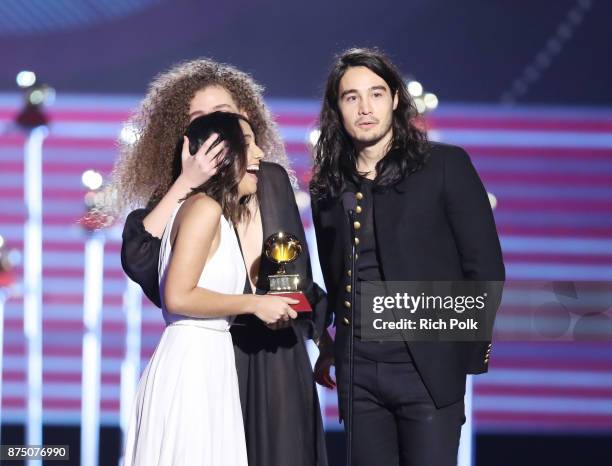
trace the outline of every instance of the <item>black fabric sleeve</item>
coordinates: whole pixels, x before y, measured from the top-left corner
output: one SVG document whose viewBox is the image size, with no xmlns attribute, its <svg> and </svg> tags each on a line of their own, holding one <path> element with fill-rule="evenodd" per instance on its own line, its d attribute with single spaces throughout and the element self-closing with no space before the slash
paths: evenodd
<svg viewBox="0 0 612 466">
<path fill-rule="evenodd" d="M 445 158 L 445 200 L 447 212 L 460 255 L 464 275 L 469 280 L 503 282 L 506 277 L 501 248 L 492 211 L 487 193 L 467 153 L 463 149 L 457 148 Z M 475 342 L 471 347 L 470 356 L 467 362 L 467 372 L 474 374 L 487 372 L 488 368 L 485 358 L 490 347 L 489 342 Z"/>
<path fill-rule="evenodd" d="M 331 255 L 327 245 L 331 243 L 324 238 L 324 234 L 320 225 L 320 220 L 318 214 L 318 204 L 311 199 L 311 211 L 318 249 L 319 260 L 324 280 L 328 290 L 329 291 L 329 284 L 333 281 L 325 274 L 329 271 L 328 260 Z M 335 325 L 334 320 L 334 315 L 333 311 L 330 307 L 330 303 L 335 301 L 330 301 L 330 293 L 328 292 L 326 300 L 320 305 L 314 318 L 316 331 L 320 334 L 331 325 Z"/>
<path fill-rule="evenodd" d="M 161 307 L 161 302 L 159 288 L 158 267 L 161 239 L 153 236 L 144 228 L 143 221 L 149 211 L 145 209 L 138 209 L 131 212 L 128 216 L 125 223 L 122 236 L 121 261 L 124 270 L 128 277 L 140 285 L 145 294 L 157 307 Z"/>
<path fill-rule="evenodd" d="M 470 280 L 491 281 L 503 281 L 505 277 L 505 272 L 500 244 L 491 207 L 487 193 L 467 153 L 463 149 L 458 149 L 447 154 L 445 161 L 444 183 L 445 187 L 445 203 L 448 216 L 461 258 L 461 263 L 465 277 Z"/>
</svg>

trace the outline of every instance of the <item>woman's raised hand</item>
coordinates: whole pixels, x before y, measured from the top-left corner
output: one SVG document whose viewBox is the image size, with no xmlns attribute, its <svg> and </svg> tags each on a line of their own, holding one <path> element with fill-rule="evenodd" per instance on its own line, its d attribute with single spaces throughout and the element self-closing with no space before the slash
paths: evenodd
<svg viewBox="0 0 612 466">
<path fill-rule="evenodd" d="M 196 188 L 210 179 L 217 172 L 218 156 L 225 150 L 226 146 L 224 142 L 219 143 L 215 147 L 211 148 L 212 144 L 217 140 L 218 134 L 212 134 L 194 155 L 191 155 L 189 149 L 189 141 L 186 135 L 183 139 L 182 156 L 182 172 L 180 176 L 187 182 L 189 187 Z"/>
</svg>

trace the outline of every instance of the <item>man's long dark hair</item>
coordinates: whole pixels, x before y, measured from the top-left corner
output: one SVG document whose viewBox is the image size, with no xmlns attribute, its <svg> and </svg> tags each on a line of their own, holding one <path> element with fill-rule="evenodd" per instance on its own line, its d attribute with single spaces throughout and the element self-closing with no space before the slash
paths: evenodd
<svg viewBox="0 0 612 466">
<path fill-rule="evenodd" d="M 211 146 L 211 149 L 220 143 L 225 141 L 226 149 L 216 156 L 217 172 L 208 180 L 199 186 L 192 189 L 185 199 L 197 193 L 205 193 L 221 205 L 224 217 L 236 224 L 248 214 L 247 203 L 251 196 L 239 197 L 238 186 L 246 171 L 247 163 L 247 148 L 240 122 L 242 120 L 250 124 L 248 120 L 241 115 L 227 112 L 214 112 L 195 119 L 190 123 L 185 133 L 189 140 L 189 149 L 192 156 L 196 153 L 208 138 L 215 132 L 218 136 Z M 182 164 L 181 154 L 182 140 L 177 145 L 173 166 L 173 181 L 177 179 L 181 172 Z"/>
<path fill-rule="evenodd" d="M 394 186 L 408 174 L 417 170 L 423 165 L 427 140 L 426 133 L 415 126 L 414 121 L 418 113 L 400 73 L 385 55 L 374 49 L 349 49 L 337 57 L 328 78 L 322 107 L 319 118 L 320 136 L 314 148 L 314 162 L 313 175 L 310 185 L 311 195 L 319 199 L 337 198 L 345 189 L 347 181 L 358 182 L 358 173 L 356 168 L 357 152 L 351 138 L 344 128 L 338 104 L 339 98 L 339 84 L 347 69 L 353 67 L 366 67 L 384 80 L 390 88 L 391 95 L 399 97 L 397 108 L 393 111 L 392 124 L 393 135 L 387 155 L 376 164 L 377 176 L 375 186 L 379 188 Z"/>
</svg>

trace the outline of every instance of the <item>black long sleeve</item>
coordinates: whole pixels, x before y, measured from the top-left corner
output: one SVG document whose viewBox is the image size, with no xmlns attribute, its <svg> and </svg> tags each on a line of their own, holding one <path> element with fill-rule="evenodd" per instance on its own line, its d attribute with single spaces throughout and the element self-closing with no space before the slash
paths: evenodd
<svg viewBox="0 0 612 466">
<path fill-rule="evenodd" d="M 145 294 L 157 307 L 161 307 L 161 302 L 159 288 L 158 266 L 161 243 L 161 239 L 153 236 L 144 228 L 143 221 L 149 211 L 145 209 L 138 209 L 131 212 L 126 219 L 122 236 L 121 261 L 124 270 L 128 277 L 140 285 Z"/>
<path fill-rule="evenodd" d="M 334 323 L 334 314 L 332 306 L 335 299 L 330 300 L 328 296 L 336 294 L 334 287 L 338 288 L 330 276 L 331 265 L 328 260 L 333 256 L 331 252 L 333 243 L 326 240 L 326 235 L 328 231 L 324 231 L 320 226 L 321 224 L 319 216 L 319 205 L 311 196 L 311 210 L 318 250 L 319 259 L 323 276 L 327 290 L 327 294 L 326 299 L 317 310 L 314 319 L 316 332 L 320 334 L 328 327 Z"/>
<path fill-rule="evenodd" d="M 495 281 L 503 281 L 505 277 L 505 272 L 500 244 L 489 200 L 485 189 L 468 155 L 464 150 L 458 148 L 453 153 L 446 157 L 444 177 L 445 181 L 445 201 L 447 213 L 460 254 L 462 267 L 465 277 L 470 280 Z"/>
<path fill-rule="evenodd" d="M 467 153 L 463 149 L 458 149 L 450 156 L 446 158 L 445 169 L 446 209 L 461 258 L 461 263 L 465 276 L 468 280 L 504 282 L 505 278 L 505 269 L 500 244 L 490 203 L 485 189 Z M 472 350 L 467 369 L 468 373 L 476 374 L 486 372 L 488 368 L 483 356 L 490 347 L 489 342 L 474 342 L 471 346 Z M 498 297 L 501 301 L 501 289 Z"/>
</svg>

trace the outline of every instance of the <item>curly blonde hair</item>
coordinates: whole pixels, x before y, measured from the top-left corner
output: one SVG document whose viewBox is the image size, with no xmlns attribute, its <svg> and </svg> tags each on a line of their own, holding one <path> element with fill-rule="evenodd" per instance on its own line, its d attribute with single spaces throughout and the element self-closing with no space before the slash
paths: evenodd
<svg viewBox="0 0 612 466">
<path fill-rule="evenodd" d="M 265 154 L 264 160 L 278 163 L 287 170 L 292 183 L 296 184 L 295 174 L 291 169 L 277 127 L 263 100 L 263 87 L 258 84 L 247 74 L 230 65 L 219 63 L 209 59 L 197 59 L 178 64 L 155 78 L 151 84 L 148 92 L 136 112 L 125 124 L 134 132 L 134 141 L 130 142 L 122 138 L 119 142 L 119 157 L 115 164 L 108 189 L 111 195 L 106 207 L 116 216 L 121 215 L 126 209 L 144 206 L 154 206 L 168 191 L 173 182 L 172 173 L 174 155 L 182 141 L 182 137 L 189 123 L 189 106 L 196 92 L 209 86 L 220 86 L 228 91 L 241 111 L 245 112 L 251 123 L 257 143 Z"/>
</svg>

